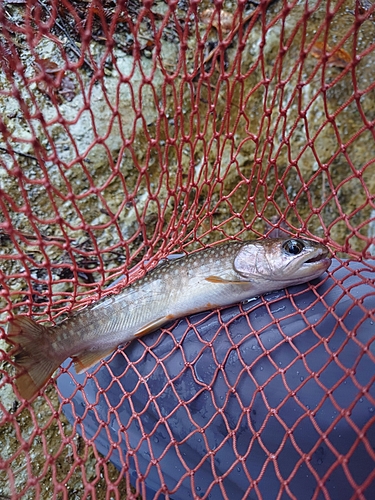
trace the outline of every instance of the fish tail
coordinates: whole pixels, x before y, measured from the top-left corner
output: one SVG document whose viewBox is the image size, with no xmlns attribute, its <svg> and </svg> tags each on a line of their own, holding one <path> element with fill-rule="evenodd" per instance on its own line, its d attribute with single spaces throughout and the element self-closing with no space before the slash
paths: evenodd
<svg viewBox="0 0 375 500">
<path fill-rule="evenodd" d="M 25 316 L 21 316 L 11 319 L 8 324 L 7 337 L 12 344 L 16 344 L 15 361 L 15 365 L 18 373 L 16 379 L 16 385 L 19 393 L 25 400 L 31 400 L 47 382 L 51 377 L 55 370 L 59 367 L 61 360 L 57 360 L 54 351 L 51 346 L 54 337 L 51 328 L 40 325 L 31 319 Z"/>
</svg>

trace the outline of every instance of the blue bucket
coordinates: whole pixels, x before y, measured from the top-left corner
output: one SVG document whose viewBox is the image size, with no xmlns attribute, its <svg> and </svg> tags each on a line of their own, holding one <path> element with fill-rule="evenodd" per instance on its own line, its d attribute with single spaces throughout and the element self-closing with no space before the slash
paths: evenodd
<svg viewBox="0 0 375 500">
<path fill-rule="evenodd" d="M 365 498 L 375 499 L 374 451 L 375 447 L 375 327 L 373 322 L 375 307 L 375 273 L 365 263 L 347 262 L 345 266 L 334 260 L 331 267 L 334 279 L 316 280 L 314 291 L 306 284 L 289 288 L 289 295 L 281 291 L 217 312 L 195 314 L 134 341 L 107 361 L 78 376 L 69 360 L 57 380 L 60 395 L 69 400 L 61 408 L 81 436 L 94 442 L 98 451 L 120 469 L 128 470 L 132 484 L 140 490 L 144 481 L 149 499 L 167 492 L 175 500 L 202 497 L 218 500 L 226 494 L 231 500 L 257 498 L 282 498 L 310 498 L 318 491 L 316 498 L 351 499 L 359 488 Z"/>
</svg>

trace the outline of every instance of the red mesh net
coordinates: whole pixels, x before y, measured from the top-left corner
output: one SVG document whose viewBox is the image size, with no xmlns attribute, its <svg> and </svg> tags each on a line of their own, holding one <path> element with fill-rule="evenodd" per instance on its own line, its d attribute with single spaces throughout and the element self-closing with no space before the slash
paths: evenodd
<svg viewBox="0 0 375 500">
<path fill-rule="evenodd" d="M 0 321 L 1 327 L 0 406 L 0 497 L 13 499 L 114 498 L 375 498 L 374 276 L 375 234 L 375 6 L 370 1 L 284 2 L 110 1 L 1 1 L 0 76 Z M 22 314 L 53 323 L 101 296 L 115 279 L 125 274 L 125 284 L 134 281 L 171 252 L 190 252 L 224 240 L 262 237 L 276 227 L 288 233 L 312 237 L 328 245 L 337 259 L 320 283 L 278 292 L 232 308 L 190 316 L 136 341 L 82 375 L 76 375 L 68 360 L 33 403 L 20 398 L 14 385 L 15 368 L 11 349 L 6 341 L 5 325 L 11 315 Z"/>
</svg>

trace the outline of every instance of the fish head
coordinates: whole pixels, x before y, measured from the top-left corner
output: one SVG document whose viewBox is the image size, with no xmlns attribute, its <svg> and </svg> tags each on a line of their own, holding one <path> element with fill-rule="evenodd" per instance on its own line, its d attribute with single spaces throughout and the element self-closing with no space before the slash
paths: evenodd
<svg viewBox="0 0 375 500">
<path fill-rule="evenodd" d="M 331 264 L 330 252 L 326 246 L 316 241 L 305 239 L 291 237 L 293 238 L 282 238 L 268 239 L 252 242 L 245 243 L 234 258 L 233 267 L 236 273 L 247 280 L 252 281 L 268 280 L 273 281 L 282 282 L 283 286 L 302 283 L 316 278 L 322 274 Z"/>
</svg>

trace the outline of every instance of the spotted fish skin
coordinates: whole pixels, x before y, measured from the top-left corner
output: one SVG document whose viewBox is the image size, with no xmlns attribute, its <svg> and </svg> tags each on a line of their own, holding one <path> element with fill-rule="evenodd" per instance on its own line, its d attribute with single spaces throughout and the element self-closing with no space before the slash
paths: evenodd
<svg viewBox="0 0 375 500">
<path fill-rule="evenodd" d="M 55 327 L 46 327 L 25 316 L 14 317 L 8 324 L 7 339 L 19 347 L 14 360 L 19 373 L 15 382 L 22 398 L 30 400 L 38 393 L 61 363 L 68 357 L 72 357 L 78 373 L 96 363 L 119 346 L 154 330 L 170 320 L 197 312 L 230 305 L 268 292 L 308 281 L 321 275 L 330 265 L 329 251 L 324 245 L 311 240 L 292 238 L 279 238 L 247 242 L 232 241 L 222 245 L 214 246 L 178 259 L 167 260 L 116 295 L 107 296 L 72 316 Z"/>
</svg>

